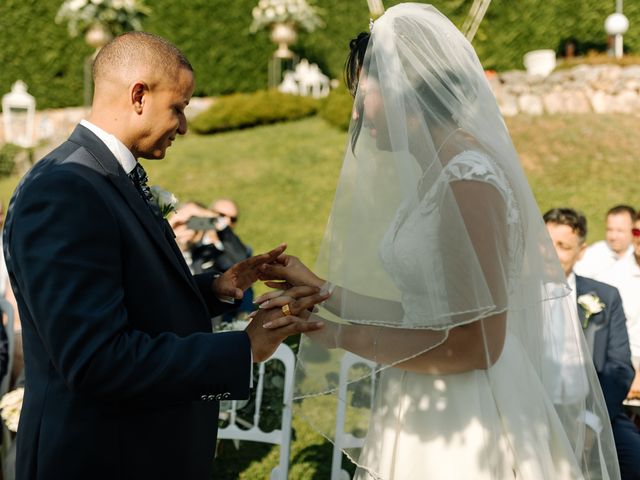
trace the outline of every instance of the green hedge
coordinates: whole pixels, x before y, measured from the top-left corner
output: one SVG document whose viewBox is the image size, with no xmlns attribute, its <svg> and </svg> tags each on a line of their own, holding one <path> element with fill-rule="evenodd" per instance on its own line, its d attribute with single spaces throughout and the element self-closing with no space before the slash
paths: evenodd
<svg viewBox="0 0 640 480">
<path fill-rule="evenodd" d="M 331 124 L 344 131 L 348 130 L 350 122 L 353 105 L 353 99 L 346 87 L 342 86 L 333 90 L 330 93 L 322 102 L 319 113 L 321 117 Z"/>
<path fill-rule="evenodd" d="M 190 123 L 190 127 L 197 133 L 206 134 L 250 127 L 303 118 L 315 114 L 318 109 L 318 101 L 309 97 L 304 97 L 280 93 L 274 90 L 265 90 L 252 93 L 240 93 L 219 97 L 209 109 L 196 116 Z"/>
<path fill-rule="evenodd" d="M 147 0 L 153 11 L 144 24 L 146 30 L 159 34 L 176 43 L 191 60 L 196 70 L 196 95 L 215 95 L 259 90 L 266 87 L 268 58 L 275 48 L 264 31 L 254 35 L 250 33 L 251 10 L 258 0 L 192 0 L 185 2 L 170 0 Z M 65 25 L 56 25 L 53 19 L 62 0 L 1 0 L 0 6 L 0 93 L 7 92 L 13 82 L 19 78 L 23 79 L 37 99 L 39 108 L 82 104 L 84 60 L 92 53 L 81 37 L 72 39 L 68 37 Z M 580 51 L 604 48 L 605 40 L 603 21 L 614 7 L 614 1 L 590 0 L 493 0 L 475 39 L 474 44 L 485 67 L 501 71 L 522 67 L 522 56 L 526 51 L 541 48 L 560 49 L 566 39 L 574 38 Z M 300 55 L 316 63 L 333 78 L 339 78 L 350 39 L 358 32 L 367 29 L 369 16 L 366 0 L 315 0 L 323 10 L 326 27 L 310 34 L 303 32 L 294 48 Z M 640 52 L 640 2 L 629 2 L 623 5 L 631 26 L 624 38 L 626 49 L 631 52 Z M 460 26 L 474 0 L 432 0 L 433 4 L 449 16 Z M 397 4 L 399 0 L 384 0 L 385 7 Z"/>
</svg>

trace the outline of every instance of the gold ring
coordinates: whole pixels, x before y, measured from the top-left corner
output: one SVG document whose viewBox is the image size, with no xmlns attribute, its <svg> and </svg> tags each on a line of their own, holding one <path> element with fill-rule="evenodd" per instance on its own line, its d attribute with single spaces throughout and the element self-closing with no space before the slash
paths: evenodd
<svg viewBox="0 0 640 480">
<path fill-rule="evenodd" d="M 290 304 L 286 304 L 280 308 L 285 316 L 289 316 L 292 315 L 289 305 Z"/>
</svg>

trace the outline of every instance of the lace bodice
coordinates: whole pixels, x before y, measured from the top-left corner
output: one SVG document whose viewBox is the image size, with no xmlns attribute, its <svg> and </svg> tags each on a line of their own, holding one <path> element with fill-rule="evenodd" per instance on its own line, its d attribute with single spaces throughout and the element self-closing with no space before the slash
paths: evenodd
<svg viewBox="0 0 640 480">
<path fill-rule="evenodd" d="M 384 267 L 400 291 L 405 317 L 402 325 L 425 325 L 425 318 L 434 328 L 447 326 L 447 318 L 438 318 L 438 312 L 449 312 L 442 255 L 440 251 L 441 201 L 447 194 L 449 184 L 454 181 L 467 180 L 485 182 L 495 187 L 501 193 L 506 205 L 508 241 L 508 280 L 510 289 L 519 272 L 524 243 L 518 205 L 507 178 L 495 162 L 485 154 L 474 151 L 465 151 L 453 158 L 444 168 L 421 200 L 407 201 L 397 212 L 394 220 L 384 236 L 379 251 Z"/>
</svg>

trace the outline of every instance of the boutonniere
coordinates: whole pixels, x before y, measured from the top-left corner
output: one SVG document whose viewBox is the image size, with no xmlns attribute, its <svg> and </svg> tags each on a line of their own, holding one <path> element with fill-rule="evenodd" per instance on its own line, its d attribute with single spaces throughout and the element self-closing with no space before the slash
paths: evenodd
<svg viewBox="0 0 640 480">
<path fill-rule="evenodd" d="M 24 390 L 23 386 L 18 388 L 7 393 L 0 399 L 0 413 L 1 417 L 8 429 L 12 432 L 17 432 L 19 419 L 23 402 Z"/>
<path fill-rule="evenodd" d="M 590 317 L 595 314 L 600 313 L 604 309 L 605 305 L 599 298 L 598 296 L 593 293 L 588 293 L 581 296 L 577 298 L 577 302 L 582 308 L 584 312 L 584 319 L 582 323 L 583 330 L 587 328 Z"/>
<path fill-rule="evenodd" d="M 178 201 L 174 194 L 161 188 L 161 187 L 155 185 L 150 187 L 151 194 L 154 201 L 163 218 L 166 218 L 168 214 L 175 211 Z"/>
</svg>

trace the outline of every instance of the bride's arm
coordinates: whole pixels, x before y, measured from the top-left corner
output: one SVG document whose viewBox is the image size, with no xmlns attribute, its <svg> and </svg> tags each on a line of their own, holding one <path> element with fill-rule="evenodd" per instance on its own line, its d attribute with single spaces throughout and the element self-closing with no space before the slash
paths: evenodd
<svg viewBox="0 0 640 480">
<path fill-rule="evenodd" d="M 323 331 L 312 334 L 312 338 L 330 347 L 338 346 L 374 361 L 410 371 L 435 374 L 458 373 L 479 369 L 485 369 L 494 364 L 501 355 L 506 335 L 506 312 L 497 312 L 482 319 L 444 331 L 421 329 L 405 329 L 356 324 L 338 324 L 327 322 Z M 501 194 L 489 183 L 474 181 L 455 181 L 450 184 L 455 201 L 456 212 L 447 212 L 452 216 L 462 219 L 465 234 L 474 250 L 466 253 L 474 258 L 467 259 L 469 264 L 479 262 L 485 282 L 496 306 L 507 306 L 506 268 L 509 261 L 505 204 Z M 362 301 L 349 303 L 358 305 L 358 312 L 347 312 L 340 308 L 343 289 L 336 288 L 326 305 L 334 313 L 345 319 L 382 320 L 401 319 L 403 314 L 401 304 L 363 296 Z M 272 273 L 291 282 L 321 287 L 325 282 L 310 271 L 294 257 L 288 257 L 286 265 L 270 267 Z M 455 235 L 461 232 L 447 232 L 447 218 L 444 214 L 440 238 L 444 248 L 451 240 L 447 233 Z M 454 277 L 445 275 L 444 281 L 447 292 L 457 291 Z M 284 299 L 272 299 L 272 306 L 279 306 Z M 424 352 L 403 361 L 399 360 L 412 356 L 409 352 Z M 450 299 L 450 310 L 458 311 L 451 303 L 455 303 L 455 299 Z M 461 319 L 452 318 L 452 324 L 461 323 Z M 444 269 L 448 267 L 445 260 Z M 393 310 L 393 316 L 388 315 Z"/>
<path fill-rule="evenodd" d="M 503 313 L 445 331 L 405 329 L 352 324 L 337 324 L 311 314 L 310 320 L 324 321 L 325 327 L 322 331 L 307 333 L 312 339 L 330 348 L 340 347 L 370 360 L 412 372 L 434 374 L 452 374 L 487 368 L 495 363 L 499 358 L 504 340 L 507 314 Z M 400 361 L 408 356 L 408 352 L 423 352 L 412 358 Z M 486 348 L 483 337 L 488 339 Z M 429 346 L 435 346 L 428 350 Z"/>
<path fill-rule="evenodd" d="M 501 355 L 506 335 L 506 312 L 500 312 L 471 323 L 452 328 L 448 332 L 423 329 L 402 329 L 353 324 L 333 324 L 329 322 L 323 331 L 310 335 L 329 346 L 340 346 L 361 356 L 383 364 L 392 364 L 408 356 L 407 352 L 425 352 L 393 365 L 398 368 L 419 373 L 440 374 L 460 373 L 477 369 L 485 369 L 494 364 Z M 494 187 L 486 183 L 474 181 L 456 181 L 451 184 L 451 191 L 455 198 L 457 207 L 474 250 L 470 255 L 474 254 L 480 264 L 484 278 L 495 304 L 503 307 L 507 305 L 506 266 L 509 261 L 508 252 L 506 209 L 502 196 Z M 453 277 L 445 276 L 445 286 L 449 292 L 456 291 Z M 446 225 L 442 225 L 441 242 L 449 241 L 445 233 Z M 334 338 L 339 340 L 340 344 L 336 345 Z M 334 298 L 331 303 L 340 303 Z M 341 334 L 335 335 L 338 328 Z"/>
<path fill-rule="evenodd" d="M 404 315 L 404 311 L 400 302 L 393 301 L 359 294 L 339 286 L 330 285 L 331 297 L 322 305 L 333 314 L 342 318 L 347 318 L 353 320 L 364 320 L 383 321 L 393 318 L 401 319 Z M 261 267 L 266 278 L 275 278 L 285 280 L 289 286 L 313 286 L 319 288 L 327 287 L 327 282 L 316 275 L 295 256 L 287 255 L 280 255 L 278 264 L 266 264 Z M 267 302 L 278 296 L 280 291 L 266 294 L 256 299 L 256 303 L 261 304 L 263 309 L 271 307 Z M 279 286 L 273 282 L 266 282 L 270 286 Z M 348 297 L 349 301 L 343 302 L 343 296 Z"/>
</svg>

